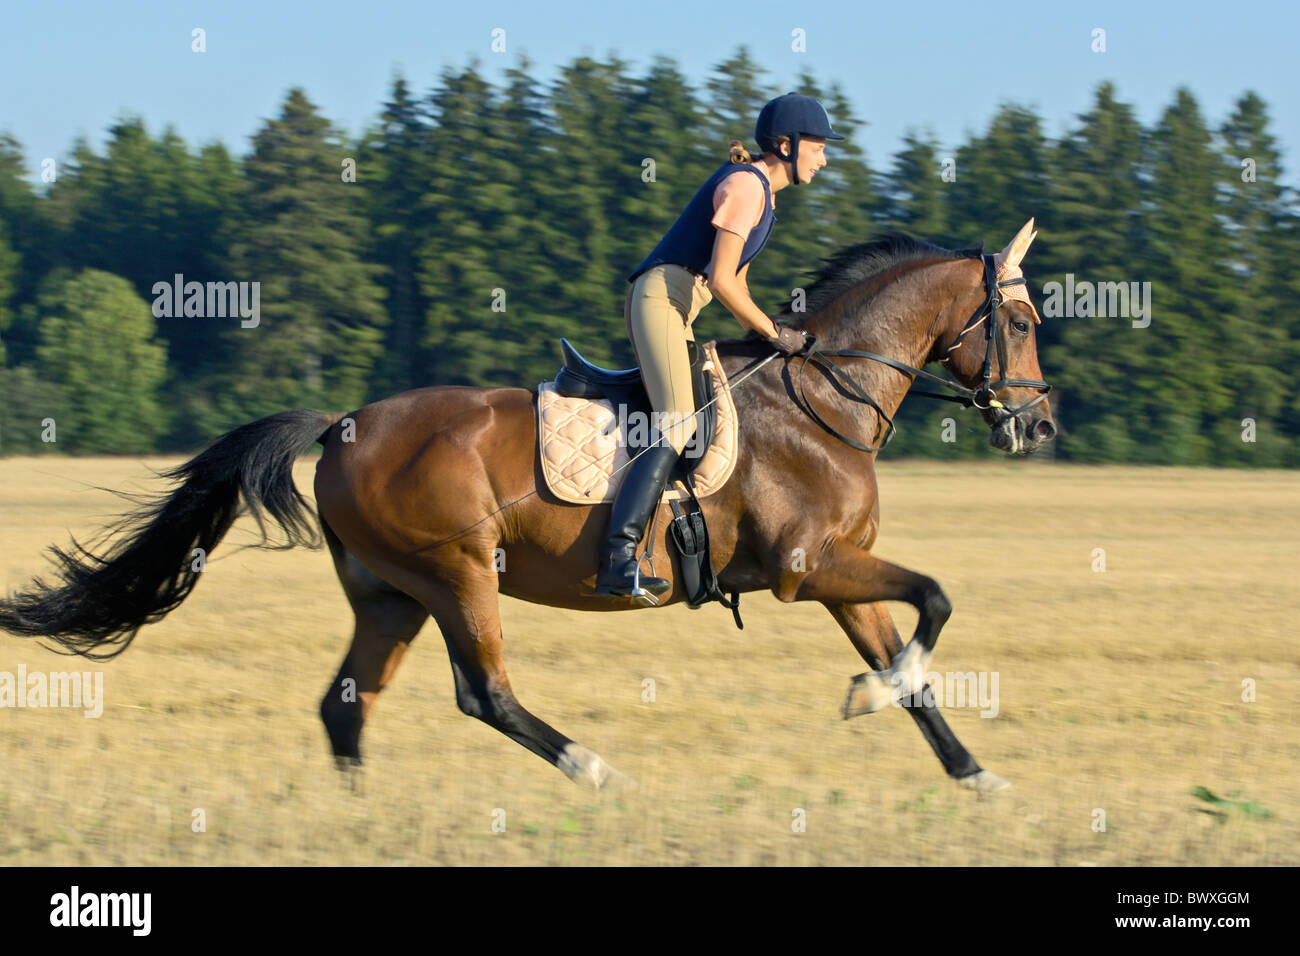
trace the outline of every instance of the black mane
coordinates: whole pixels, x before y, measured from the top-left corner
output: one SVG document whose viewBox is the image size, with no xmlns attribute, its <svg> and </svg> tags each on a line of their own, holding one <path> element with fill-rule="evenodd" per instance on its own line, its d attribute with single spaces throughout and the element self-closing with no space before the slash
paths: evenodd
<svg viewBox="0 0 1300 956">
<path fill-rule="evenodd" d="M 953 250 L 895 231 L 885 231 L 865 242 L 844 248 L 824 259 L 819 269 L 805 273 L 814 278 L 806 291 L 805 312 L 793 313 L 789 305 L 771 318 L 780 325 L 801 328 L 808 315 L 820 311 L 852 287 L 900 263 L 926 259 L 957 259 L 978 257 L 982 252 L 982 246 L 958 250 Z M 757 340 L 762 337 L 752 332 L 745 338 Z"/>
</svg>

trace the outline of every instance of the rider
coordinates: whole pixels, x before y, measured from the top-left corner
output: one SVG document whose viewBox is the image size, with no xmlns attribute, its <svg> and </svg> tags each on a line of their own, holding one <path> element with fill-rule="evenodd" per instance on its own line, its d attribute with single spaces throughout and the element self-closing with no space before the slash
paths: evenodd
<svg viewBox="0 0 1300 956">
<path fill-rule="evenodd" d="M 638 563 L 635 552 L 649 518 L 657 506 L 670 471 L 696 430 L 695 407 L 686 342 L 694 340 L 691 325 L 701 309 L 716 296 L 744 327 L 765 336 L 775 349 L 788 355 L 797 353 L 806 345 L 803 332 L 774 323 L 750 298 L 746 280 L 749 263 L 766 244 L 774 221 L 774 193 L 789 185 L 811 182 L 815 173 L 826 164 L 825 142 L 845 138 L 833 131 L 824 108 L 813 98 L 791 92 L 767 102 L 758 116 L 754 136 L 762 151 L 755 161 L 739 141 L 732 141 L 730 159 L 710 176 L 655 248 L 629 276 L 630 287 L 625 302 L 625 322 L 662 437 L 634 459 L 625 476 L 612 509 L 596 584 L 597 594 L 630 595 Z M 658 577 L 641 577 L 640 588 L 656 595 L 668 590 L 671 583 Z"/>
</svg>

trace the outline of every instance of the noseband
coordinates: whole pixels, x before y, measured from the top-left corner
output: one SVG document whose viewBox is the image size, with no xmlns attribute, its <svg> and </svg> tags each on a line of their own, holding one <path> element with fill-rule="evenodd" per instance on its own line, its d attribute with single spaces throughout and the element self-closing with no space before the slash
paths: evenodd
<svg viewBox="0 0 1300 956">
<path fill-rule="evenodd" d="M 830 433 L 852 447 L 867 452 L 877 452 L 884 448 L 896 433 L 893 420 L 883 409 L 855 380 L 829 359 L 830 356 L 872 359 L 896 369 L 915 379 L 919 377 L 953 391 L 954 395 L 913 390 L 910 394 L 952 402 L 984 411 L 992 410 L 996 426 L 1044 400 L 1052 388 L 1045 381 L 1006 378 L 1006 336 L 998 315 L 1002 287 L 1026 283 L 1027 279 L 1021 277 L 997 281 L 993 254 L 983 254 L 985 300 L 975 311 L 948 351 L 956 349 L 974 328 L 987 318 L 985 329 L 986 347 L 981 376 L 983 381 L 978 388 L 969 388 L 950 378 L 940 377 L 885 356 L 860 350 L 822 350 L 811 335 L 812 344 L 799 356 L 803 358 L 796 383 L 802 403 L 810 416 Z M 879 445 L 873 449 L 837 431 L 816 412 L 804 393 L 803 371 L 813 361 L 817 362 L 837 384 L 874 409 L 885 424 L 885 434 Z M 996 395 L 999 389 L 1019 387 L 1039 389 L 1040 395 L 1009 411 Z M 999 380 L 992 381 L 994 355 L 998 361 Z"/>
</svg>

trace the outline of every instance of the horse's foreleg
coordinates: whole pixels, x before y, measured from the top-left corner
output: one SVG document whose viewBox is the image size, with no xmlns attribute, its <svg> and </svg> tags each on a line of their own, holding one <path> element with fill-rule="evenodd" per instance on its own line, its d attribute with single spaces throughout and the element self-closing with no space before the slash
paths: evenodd
<svg viewBox="0 0 1300 956">
<path fill-rule="evenodd" d="M 890 614 L 884 604 L 856 604 L 824 602 L 828 610 L 845 631 L 855 649 L 872 668 L 879 671 L 886 670 L 903 649 L 903 644 Z"/>
<path fill-rule="evenodd" d="M 566 737 L 524 708 L 514 695 L 505 668 L 495 573 L 490 570 L 470 571 L 459 569 L 456 588 L 435 586 L 428 590 L 427 603 L 447 642 L 458 706 L 463 713 L 481 720 L 562 770 L 570 779 L 606 790 L 617 790 L 635 786 L 635 782 L 612 768 L 597 754 Z"/>
<path fill-rule="evenodd" d="M 912 604 L 918 610 L 918 622 L 912 639 L 900 649 L 887 645 L 882 638 L 862 637 L 868 662 L 888 651 L 888 689 L 880 676 L 862 675 L 857 679 L 864 682 L 861 713 L 879 709 L 893 699 L 910 696 L 922 690 L 930 658 L 941 630 L 951 613 L 951 606 L 935 579 L 882 560 L 861 549 L 839 542 L 821 552 L 806 572 L 785 572 L 783 586 L 796 600 L 817 600 L 826 605 L 868 604 L 894 600 Z"/>
<path fill-rule="evenodd" d="M 963 786 L 985 791 L 1001 789 L 1008 785 L 1005 780 L 983 770 L 950 729 L 931 696 L 925 693 L 899 701 L 917 725 L 950 776 Z M 854 646 L 875 671 L 888 673 L 890 662 L 901 653 L 903 646 L 891 616 L 884 604 L 844 604 L 826 603 L 827 608 L 846 633 Z M 875 673 L 855 677 L 845 702 L 843 712 L 845 718 L 879 710 L 892 699 L 886 681 Z"/>
<path fill-rule="evenodd" d="M 884 604 L 862 604 L 823 602 L 831 614 L 844 630 L 857 651 L 876 673 L 859 675 L 854 678 L 842 708 L 844 718 L 873 713 L 882 709 L 899 697 L 893 691 L 896 682 L 891 664 L 901 656 L 904 646 Z"/>
</svg>

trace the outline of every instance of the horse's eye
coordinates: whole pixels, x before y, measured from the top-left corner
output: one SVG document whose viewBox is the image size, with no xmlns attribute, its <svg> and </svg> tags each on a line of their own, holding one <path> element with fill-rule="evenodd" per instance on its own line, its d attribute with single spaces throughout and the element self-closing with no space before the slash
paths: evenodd
<svg viewBox="0 0 1300 956">
<path fill-rule="evenodd" d="M 1011 323 L 1014 330 L 1022 334 L 1027 334 L 1029 331 L 1029 327 L 1028 323 L 1022 320 L 1016 320 Z"/>
</svg>

